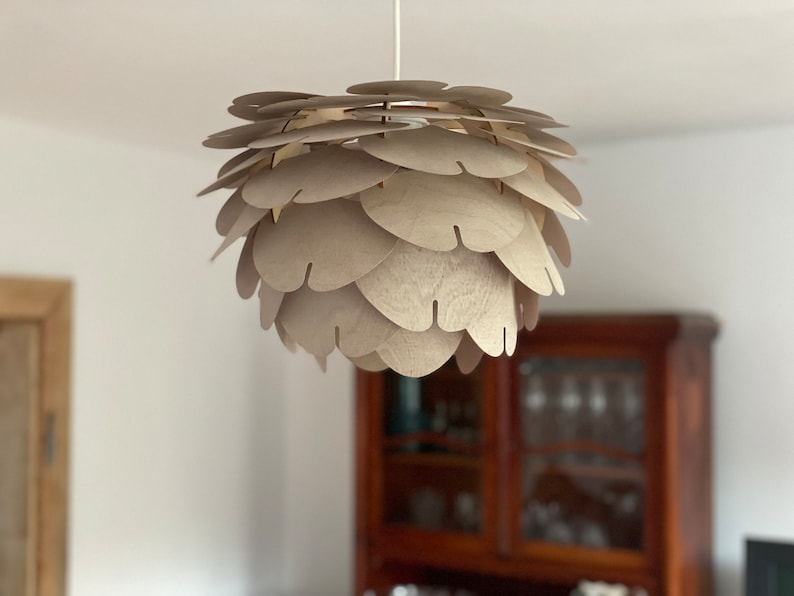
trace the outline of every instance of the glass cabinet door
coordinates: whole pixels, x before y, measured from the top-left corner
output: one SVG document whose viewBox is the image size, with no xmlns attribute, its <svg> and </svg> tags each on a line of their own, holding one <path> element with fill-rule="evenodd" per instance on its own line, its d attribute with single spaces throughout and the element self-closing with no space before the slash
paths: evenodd
<svg viewBox="0 0 794 596">
<path fill-rule="evenodd" d="M 452 362 L 432 375 L 418 379 L 403 377 L 392 372 L 384 373 L 383 401 L 382 482 L 382 523 L 424 530 L 476 534 L 483 530 L 483 373 L 480 367 L 469 376 L 462 375 Z"/>
<path fill-rule="evenodd" d="M 643 523 L 646 492 L 645 447 L 645 416 L 646 404 L 643 361 L 629 358 L 597 359 L 566 357 L 532 356 L 519 362 L 520 460 L 520 533 L 522 540 L 599 549 L 624 549 L 641 552 L 644 548 Z"/>
</svg>

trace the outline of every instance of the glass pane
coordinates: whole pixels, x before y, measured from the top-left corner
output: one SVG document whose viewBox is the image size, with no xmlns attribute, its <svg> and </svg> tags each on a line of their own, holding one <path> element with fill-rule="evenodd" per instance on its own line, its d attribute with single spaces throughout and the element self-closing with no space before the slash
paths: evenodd
<svg viewBox="0 0 794 596">
<path fill-rule="evenodd" d="M 642 361 L 629 359 L 592 359 L 533 357 L 521 362 L 522 498 L 522 536 L 527 539 L 599 548 L 622 548 L 640 550 L 644 547 L 642 535 L 645 476 L 643 464 L 645 444 L 645 401 Z"/>
<path fill-rule="evenodd" d="M 482 435 L 482 375 L 479 370 L 469 376 L 461 375 L 453 363 L 426 377 L 419 379 L 408 378 L 392 373 L 384 374 L 384 463 L 383 486 L 384 522 L 391 524 L 411 525 L 425 530 L 469 532 L 481 532 Z"/>
</svg>

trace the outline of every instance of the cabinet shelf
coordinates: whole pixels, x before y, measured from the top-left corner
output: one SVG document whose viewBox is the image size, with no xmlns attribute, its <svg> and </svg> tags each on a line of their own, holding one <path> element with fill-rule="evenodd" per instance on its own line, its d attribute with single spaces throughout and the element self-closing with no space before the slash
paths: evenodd
<svg viewBox="0 0 794 596">
<path fill-rule="evenodd" d="M 415 466 L 421 466 L 441 468 L 479 468 L 482 464 L 482 459 L 476 456 L 447 453 L 422 452 L 416 453 L 390 452 L 385 455 L 385 464 L 390 465 Z"/>
<path fill-rule="evenodd" d="M 608 480 L 623 480 L 632 481 L 640 483 L 645 481 L 645 471 L 641 468 L 634 468 L 610 466 L 572 463 L 574 464 L 544 464 L 539 462 L 528 465 L 528 471 L 534 475 L 545 475 L 566 476 L 576 478 L 594 478 Z"/>
<path fill-rule="evenodd" d="M 554 456 L 575 452 L 588 453 L 600 455 L 612 459 L 631 463 L 642 464 L 644 459 L 643 454 L 635 454 L 621 449 L 617 449 L 594 441 L 581 440 L 555 443 L 534 447 L 521 447 L 519 450 L 522 455 L 543 457 Z"/>
<path fill-rule="evenodd" d="M 449 452 L 453 452 L 471 455 L 478 455 L 481 451 L 481 445 L 478 443 L 463 441 L 448 436 L 448 435 L 431 431 L 419 431 L 417 432 L 386 436 L 382 440 L 384 449 L 388 451 L 402 449 L 419 444 L 439 448 Z"/>
</svg>

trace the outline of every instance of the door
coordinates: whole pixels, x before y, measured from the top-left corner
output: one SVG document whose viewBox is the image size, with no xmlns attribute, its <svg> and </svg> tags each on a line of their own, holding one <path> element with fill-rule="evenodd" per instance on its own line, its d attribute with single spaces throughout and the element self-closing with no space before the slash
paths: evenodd
<svg viewBox="0 0 794 596">
<path fill-rule="evenodd" d="M 35 594 L 35 489 L 37 475 L 34 442 L 37 434 L 38 358 L 37 326 L 29 323 L 0 323 L 0 596 L 19 596 Z"/>
<path fill-rule="evenodd" d="M 65 589 L 69 366 L 71 291 L 69 282 L 59 281 L 0 278 L 0 596 L 63 596 Z"/>
</svg>

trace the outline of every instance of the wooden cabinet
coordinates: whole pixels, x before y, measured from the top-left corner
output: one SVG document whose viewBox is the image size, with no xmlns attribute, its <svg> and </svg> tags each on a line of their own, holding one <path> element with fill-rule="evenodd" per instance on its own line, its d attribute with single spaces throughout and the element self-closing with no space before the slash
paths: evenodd
<svg viewBox="0 0 794 596">
<path fill-rule="evenodd" d="M 356 594 L 383 593 L 390 585 L 410 583 L 467 588 L 482 596 L 499 595 L 567 596 L 580 579 L 604 580 L 643 588 L 651 596 L 711 596 L 711 431 L 710 378 L 711 344 L 718 328 L 707 316 L 544 316 L 535 331 L 521 336 L 514 356 L 484 360 L 470 377 L 459 374 L 453 362 L 423 379 L 409 379 L 390 372 L 357 374 Z"/>
</svg>

